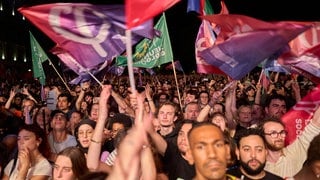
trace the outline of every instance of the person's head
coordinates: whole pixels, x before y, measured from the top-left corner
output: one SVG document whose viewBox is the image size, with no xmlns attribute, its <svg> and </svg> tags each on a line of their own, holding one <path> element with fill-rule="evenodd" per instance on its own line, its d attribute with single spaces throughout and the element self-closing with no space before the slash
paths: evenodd
<svg viewBox="0 0 320 180">
<path fill-rule="evenodd" d="M 189 90 L 186 92 L 186 96 L 184 102 L 184 104 L 187 104 L 191 102 L 197 102 L 198 98 L 198 92 L 195 90 L 191 90 L 193 89 Z"/>
<path fill-rule="evenodd" d="M 218 112 L 225 113 L 225 108 L 224 104 L 220 103 L 214 103 L 214 104 L 212 108 L 213 113 Z"/>
<path fill-rule="evenodd" d="M 179 122 L 181 126 L 180 127 L 178 134 L 177 141 L 177 145 L 179 150 L 181 154 L 185 155 L 187 150 L 189 147 L 188 137 L 188 133 L 192 127 L 196 122 L 197 121 L 191 120 L 184 120 L 180 122 Z"/>
<path fill-rule="evenodd" d="M 34 151 L 38 151 L 47 158 L 49 157 L 50 150 L 48 142 L 44 131 L 41 127 L 36 124 L 31 124 L 29 125 L 23 125 L 19 130 L 17 141 L 18 146 L 18 150 L 27 149 L 31 152 Z"/>
<path fill-rule="evenodd" d="M 264 134 L 264 136 L 266 143 L 268 149 L 272 151 L 277 151 L 282 150 L 285 146 L 285 140 L 287 133 L 286 129 L 285 131 L 285 126 L 283 122 L 279 119 L 274 117 L 268 117 L 263 120 L 264 121 L 260 124 L 260 128 Z"/>
<path fill-rule="evenodd" d="M 53 179 L 56 180 L 62 179 L 65 180 L 73 180 L 77 179 L 88 172 L 90 172 L 89 171 L 86 164 L 86 158 L 84 154 L 79 148 L 75 147 L 68 147 L 63 150 L 58 154 L 53 167 Z"/>
<path fill-rule="evenodd" d="M 50 127 L 50 118 L 51 110 L 47 107 L 43 106 L 45 107 L 41 107 L 37 112 L 35 116 L 35 123 L 37 123 L 41 128 L 46 130 L 46 132 L 47 134 Z"/>
<path fill-rule="evenodd" d="M 195 165 L 196 173 L 195 179 L 222 179 L 226 176 L 227 160 L 227 153 L 228 148 L 225 142 L 223 133 L 220 128 L 213 124 L 208 122 L 204 122 L 194 125 L 188 134 L 189 145 L 190 147 L 187 152 L 188 162 Z"/>
<path fill-rule="evenodd" d="M 184 119 L 197 120 L 197 118 L 199 115 L 200 111 L 200 107 L 198 103 L 196 102 L 191 102 L 187 104 L 186 104 L 184 112 Z"/>
<path fill-rule="evenodd" d="M 178 114 L 177 116 L 178 110 L 178 109 L 177 105 L 171 102 L 166 102 L 162 104 L 161 104 L 158 109 L 157 117 L 159 121 L 160 125 L 160 126 L 165 127 L 169 127 L 174 126 L 174 122 L 178 119 Z"/>
<path fill-rule="evenodd" d="M 240 125 L 244 127 L 249 127 L 251 124 L 252 118 L 251 113 L 252 115 L 252 110 L 250 106 L 251 105 L 241 105 L 238 110 L 238 115 L 239 119 L 238 120 Z"/>
<path fill-rule="evenodd" d="M 158 100 L 159 104 L 160 104 L 164 103 L 170 99 L 170 97 L 167 93 L 163 92 L 162 92 L 158 94 Z"/>
<path fill-rule="evenodd" d="M 279 118 L 281 118 L 287 111 L 287 105 L 285 97 L 281 95 L 277 94 L 270 95 L 272 96 L 267 97 L 265 104 L 265 110 L 266 116 L 273 116 Z"/>
<path fill-rule="evenodd" d="M 320 134 L 316 136 L 315 136 L 311 142 L 310 143 L 307 153 L 307 158 L 305 162 L 305 165 L 309 166 L 314 174 L 318 176 L 320 175 L 320 150 L 319 152 L 320 146 Z"/>
<path fill-rule="evenodd" d="M 254 97 L 255 95 L 255 91 L 254 87 L 250 85 L 251 86 L 248 86 L 245 90 L 245 94 L 249 97 Z"/>
<path fill-rule="evenodd" d="M 199 103 L 202 104 L 208 104 L 209 100 L 210 100 L 209 95 L 210 94 L 206 91 L 201 91 L 199 94 Z"/>
<path fill-rule="evenodd" d="M 84 101 L 86 101 L 90 106 L 93 102 L 94 94 L 90 91 L 89 91 L 85 93 L 84 96 Z"/>
<path fill-rule="evenodd" d="M 99 110 L 99 104 L 97 103 L 93 103 L 90 110 L 89 115 L 90 119 L 96 121 L 98 120 Z"/>
<path fill-rule="evenodd" d="M 63 93 L 59 94 L 59 95 L 57 99 L 57 109 L 58 109 L 64 112 L 65 113 L 67 113 L 69 111 L 72 101 L 72 96 L 68 93 Z"/>
<path fill-rule="evenodd" d="M 210 121 L 212 123 L 218 126 L 218 128 L 219 126 L 221 130 L 224 131 L 227 129 L 227 120 L 224 114 L 223 114 L 219 112 L 215 112 L 217 113 L 213 113 L 211 118 Z"/>
<path fill-rule="evenodd" d="M 27 115 L 25 113 L 29 112 L 31 114 L 32 112 L 31 111 L 35 106 L 35 102 L 32 100 L 28 98 L 24 98 L 22 101 L 22 110 L 25 116 Z"/>
<path fill-rule="evenodd" d="M 74 128 L 76 127 L 79 122 L 83 119 L 84 115 L 82 112 L 78 111 L 73 111 L 70 116 L 69 122 L 70 120 L 70 126 Z"/>
<path fill-rule="evenodd" d="M 89 119 L 84 119 L 83 121 L 82 119 L 76 127 L 75 130 L 75 137 L 76 137 L 80 147 L 84 148 L 88 148 L 90 144 L 91 141 L 90 140 L 93 134 L 96 123 L 96 122 Z"/>
<path fill-rule="evenodd" d="M 55 131 L 66 131 L 69 125 L 68 118 L 67 116 L 63 111 L 59 110 L 53 110 L 50 115 L 51 119 L 51 120 L 50 124 L 52 129 Z"/>
<path fill-rule="evenodd" d="M 254 122 L 258 122 L 262 120 L 263 120 L 264 116 L 264 111 L 262 106 L 258 104 L 253 104 L 251 108 L 252 108 L 252 119 Z"/>
<path fill-rule="evenodd" d="M 115 113 L 114 116 L 109 119 L 110 125 L 111 126 L 107 128 L 110 129 L 112 133 L 112 138 L 114 138 L 120 130 L 124 129 L 126 130 L 131 128 L 132 126 L 132 122 L 131 118 L 127 115 L 122 113 Z"/>
<path fill-rule="evenodd" d="M 259 176 L 263 173 L 264 169 L 266 163 L 267 151 L 263 135 L 260 129 L 256 128 L 251 128 L 244 130 L 240 130 L 236 138 L 237 138 L 237 147 L 236 152 L 240 165 L 240 170 L 246 174 L 250 175 L 251 177 L 254 176 Z"/>
</svg>

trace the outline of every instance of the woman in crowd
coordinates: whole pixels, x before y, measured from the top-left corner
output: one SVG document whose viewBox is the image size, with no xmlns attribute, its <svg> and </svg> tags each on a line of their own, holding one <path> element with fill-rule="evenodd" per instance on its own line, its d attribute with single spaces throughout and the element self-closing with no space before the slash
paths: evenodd
<svg viewBox="0 0 320 180">
<path fill-rule="evenodd" d="M 96 126 L 96 122 L 92 120 L 88 119 L 83 119 L 85 120 L 81 120 L 75 129 L 75 135 L 78 142 L 78 148 L 85 154 L 89 153 L 88 152 L 88 149 L 91 142 L 91 138 L 93 134 L 95 126 Z M 103 151 L 101 155 L 102 161 L 104 161 L 109 154 L 109 152 L 107 151 Z"/>
<path fill-rule="evenodd" d="M 69 147 L 59 152 L 56 160 L 53 167 L 53 180 L 63 179 L 64 180 L 76 180 L 80 178 L 82 176 L 88 173 L 89 171 L 86 165 L 86 158 L 84 154 L 79 148 L 75 147 Z"/>
<path fill-rule="evenodd" d="M 25 125 L 20 128 L 18 135 L 18 153 L 16 157 L 12 160 L 8 164 L 5 169 L 5 173 L 3 178 L 4 180 L 11 179 L 9 180 L 31 179 L 39 179 L 43 180 L 50 179 L 52 172 L 51 165 L 47 159 L 49 157 L 50 149 L 47 141 L 46 136 L 42 128 L 41 128 L 36 124 L 32 124 L 28 125 Z"/>
</svg>

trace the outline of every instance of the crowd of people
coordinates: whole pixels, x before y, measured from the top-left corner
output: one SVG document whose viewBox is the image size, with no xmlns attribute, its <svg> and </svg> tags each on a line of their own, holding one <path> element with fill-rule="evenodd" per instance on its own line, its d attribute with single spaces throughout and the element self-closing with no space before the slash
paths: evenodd
<svg viewBox="0 0 320 180">
<path fill-rule="evenodd" d="M 9 84 L 3 80 L 0 89 L 0 103 L 1 107 L 0 120 L 0 174 L 2 179 L 113 179 L 178 180 L 176 179 L 192 180 L 215 179 L 219 180 L 236 179 L 315 179 L 320 177 L 320 154 L 319 150 L 320 140 L 320 107 L 316 110 L 310 122 L 304 129 L 303 133 L 289 145 L 285 143 L 287 132 L 281 117 L 306 94 L 314 89 L 316 85 L 302 76 L 295 77 L 280 73 L 271 74 L 269 84 L 262 86 L 260 73 L 255 72 L 238 81 L 232 80 L 222 75 L 211 75 L 197 74 L 172 76 L 174 75 L 140 76 L 136 80 L 137 87 L 133 90 L 126 76 L 108 76 L 100 83 L 89 81 L 67 87 L 57 80 L 48 80 L 47 85 L 41 86 L 37 80 Z"/>
</svg>

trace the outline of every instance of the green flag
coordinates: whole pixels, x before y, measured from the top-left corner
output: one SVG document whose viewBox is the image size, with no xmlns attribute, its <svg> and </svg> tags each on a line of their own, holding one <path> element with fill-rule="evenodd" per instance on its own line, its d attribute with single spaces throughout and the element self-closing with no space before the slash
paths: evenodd
<svg viewBox="0 0 320 180">
<path fill-rule="evenodd" d="M 31 50 L 32 58 L 33 70 L 33 74 L 34 78 L 38 78 L 40 82 L 40 84 L 45 85 L 45 75 L 42 64 L 44 61 L 48 60 L 48 57 L 37 41 L 34 37 L 31 32 L 29 32 L 30 36 Z"/>
<path fill-rule="evenodd" d="M 135 52 L 133 55 L 133 67 L 151 68 L 159 66 L 162 64 L 170 62 L 173 60 L 173 56 L 170 39 L 169 36 L 166 21 L 165 15 L 163 14 L 155 26 L 155 30 L 156 29 L 162 32 L 160 37 L 156 37 L 151 40 L 149 39 L 143 39 L 140 43 L 136 45 Z M 116 60 L 117 67 L 118 66 L 126 66 L 127 64 L 127 58 L 124 56 L 118 56 Z"/>
</svg>

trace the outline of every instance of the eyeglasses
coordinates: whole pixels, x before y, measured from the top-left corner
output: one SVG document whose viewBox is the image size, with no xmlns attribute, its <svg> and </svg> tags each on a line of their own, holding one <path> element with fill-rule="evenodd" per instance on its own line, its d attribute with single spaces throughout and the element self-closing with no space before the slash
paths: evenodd
<svg viewBox="0 0 320 180">
<path fill-rule="evenodd" d="M 273 131 L 269 133 L 265 133 L 263 134 L 271 136 L 271 138 L 276 138 L 280 135 L 282 137 L 287 137 L 285 136 L 289 133 L 287 131 L 283 130 L 279 132 Z"/>
</svg>

